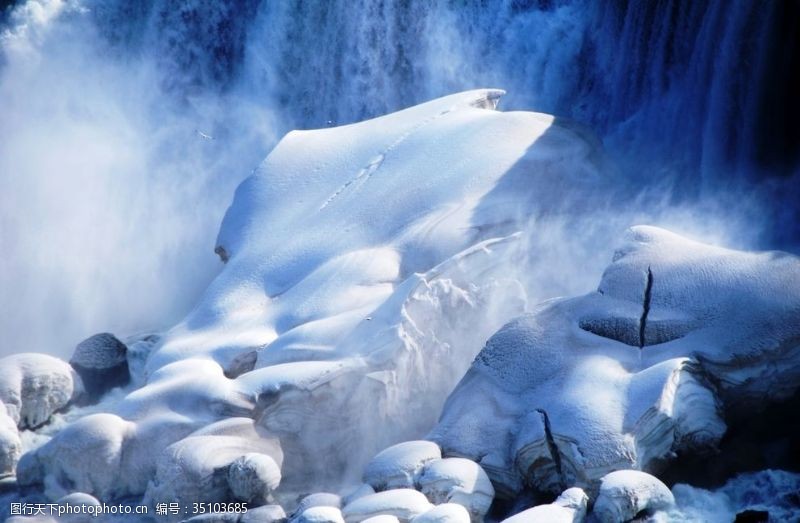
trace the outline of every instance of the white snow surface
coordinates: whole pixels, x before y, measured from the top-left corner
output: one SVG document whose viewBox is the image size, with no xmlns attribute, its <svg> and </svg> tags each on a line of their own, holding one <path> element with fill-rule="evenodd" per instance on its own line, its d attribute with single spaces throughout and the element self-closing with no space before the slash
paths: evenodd
<svg viewBox="0 0 800 523">
<path fill-rule="evenodd" d="M 408 523 L 416 516 L 423 514 L 434 507 L 424 495 L 414 489 L 392 489 L 359 498 L 343 508 L 342 512 L 347 523 L 359 523 L 364 520 L 379 515 L 388 515 L 397 517 L 402 522 Z"/>
<path fill-rule="evenodd" d="M 536 506 L 518 513 L 509 518 L 503 520 L 503 523 L 583 523 L 587 513 L 588 497 L 582 489 L 574 487 L 563 492 L 553 503 Z"/>
</svg>

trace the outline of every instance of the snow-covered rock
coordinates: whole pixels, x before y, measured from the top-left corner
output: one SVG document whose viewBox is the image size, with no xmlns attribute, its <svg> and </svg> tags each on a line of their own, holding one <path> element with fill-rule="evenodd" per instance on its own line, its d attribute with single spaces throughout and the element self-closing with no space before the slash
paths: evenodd
<svg viewBox="0 0 800 523">
<path fill-rule="evenodd" d="M 130 380 L 127 358 L 127 346 L 110 333 L 99 333 L 88 338 L 77 345 L 69 362 L 80 376 L 87 393 L 91 398 L 95 399 L 113 387 L 126 385 Z"/>
<path fill-rule="evenodd" d="M 228 484 L 233 495 L 238 499 L 254 506 L 262 505 L 268 502 L 271 494 L 279 485 L 281 479 L 280 468 L 273 458 L 264 454 L 252 453 L 241 456 L 231 463 L 228 472 Z"/>
<path fill-rule="evenodd" d="M 800 386 L 800 368 L 794 363 L 800 353 L 800 324 L 796 320 L 800 305 L 800 259 L 787 254 L 741 252 L 701 244 L 653 227 L 633 227 L 604 274 L 598 291 L 578 298 L 551 300 L 505 326 L 490 339 L 445 405 L 440 423 L 427 438 L 439 443 L 444 453 L 474 458 L 485 469 L 502 495 L 511 497 L 526 482 L 543 491 L 558 492 L 571 485 L 590 487 L 610 471 L 621 469 L 647 469 L 679 453 L 712 452 L 726 429 L 724 415 L 787 397 Z"/>
<path fill-rule="evenodd" d="M 422 514 L 413 518 L 412 523 L 469 523 L 471 520 L 470 513 L 461 505 L 453 503 L 444 503 L 436 506 Z"/>
<path fill-rule="evenodd" d="M 587 513 L 587 507 L 589 499 L 585 492 L 581 488 L 573 487 L 563 492 L 553 503 L 537 506 L 523 511 L 511 517 L 504 520 L 503 523 L 580 523 L 584 521 Z"/>
<path fill-rule="evenodd" d="M 484 516 L 488 511 L 494 498 L 494 489 L 489 478 L 483 469 L 476 462 L 463 458 L 446 458 L 428 462 L 424 467 L 417 481 L 420 491 L 433 503 L 437 505 L 444 503 L 455 503 L 461 505 L 467 509 L 473 521 L 482 521 Z"/>
<path fill-rule="evenodd" d="M 424 495 L 413 489 L 393 489 L 362 497 L 345 506 L 342 512 L 347 523 L 359 523 L 366 519 L 380 515 L 388 515 L 397 517 L 403 523 L 407 523 L 417 516 L 430 510 L 433 506 Z"/>
<path fill-rule="evenodd" d="M 591 513 L 602 523 L 617 523 L 627 521 L 632 519 L 641 512 L 646 511 L 652 512 L 671 508 L 675 501 L 672 492 L 662 482 L 652 475 L 637 470 L 620 470 L 608 474 L 602 478 L 599 492 Z"/>
<path fill-rule="evenodd" d="M 400 521 L 396 516 L 390 515 L 377 515 L 379 516 L 374 516 L 366 519 L 361 522 L 363 523 L 399 523 Z"/>
<path fill-rule="evenodd" d="M 414 488 L 417 478 L 427 463 L 441 459 L 441 450 L 434 442 L 419 440 L 400 443 L 387 448 L 376 455 L 366 466 L 363 475 L 363 480 L 376 491 L 403 488 Z"/>
<path fill-rule="evenodd" d="M 226 503 L 232 495 L 229 479 L 229 467 L 240 458 L 254 453 L 265 454 L 275 463 L 274 467 L 270 464 L 265 466 L 266 480 L 272 484 L 280 479 L 274 475 L 282 462 L 280 446 L 276 440 L 258 431 L 249 419 L 231 419 L 202 429 L 166 448 L 159 458 L 155 478 L 148 484 L 145 500 L 148 505 L 154 506 L 158 503 L 178 502 L 183 506 L 189 506 L 193 503 Z M 238 483 L 235 479 L 234 484 L 244 490 L 245 485 Z M 259 460 L 258 465 L 264 465 L 264 460 Z"/>
<path fill-rule="evenodd" d="M 53 413 L 65 408 L 71 401 L 83 392 L 81 380 L 69 364 L 57 358 L 48 355 L 35 353 L 20 353 L 0 359 L 0 400 L 5 406 L 7 412 L 20 429 L 34 429 L 48 422 Z"/>
<path fill-rule="evenodd" d="M 346 523 L 339 508 L 328 506 L 314 506 L 306 509 L 296 517 L 291 520 L 298 523 Z"/>
<path fill-rule="evenodd" d="M 304 497 L 297 506 L 294 513 L 298 515 L 310 508 L 321 506 L 333 507 L 338 509 L 342 507 L 342 502 L 341 497 L 336 494 L 323 492 L 319 492 Z"/>
<path fill-rule="evenodd" d="M 56 500 L 72 492 L 84 492 L 102 498 L 106 498 L 127 493 L 131 481 L 135 482 L 136 478 L 120 475 L 123 444 L 136 429 L 135 425 L 111 414 L 95 414 L 81 419 L 61 430 L 58 435 L 36 451 L 29 459 L 30 466 L 26 467 L 27 475 L 34 478 L 41 473 L 47 495 L 51 500 Z"/>
<path fill-rule="evenodd" d="M 279 505 L 265 505 L 259 507 L 249 508 L 245 513 L 241 515 L 240 523 L 284 523 L 287 519 L 284 509 Z"/>
</svg>

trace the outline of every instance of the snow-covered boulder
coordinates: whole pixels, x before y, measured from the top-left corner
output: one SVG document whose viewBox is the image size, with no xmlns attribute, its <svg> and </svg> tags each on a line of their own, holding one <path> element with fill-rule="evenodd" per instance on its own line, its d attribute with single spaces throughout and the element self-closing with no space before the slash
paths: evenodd
<svg viewBox="0 0 800 523">
<path fill-rule="evenodd" d="M 231 463 L 228 472 L 228 484 L 233 495 L 238 499 L 254 506 L 263 505 L 269 501 L 271 493 L 279 486 L 281 478 L 280 468 L 273 458 L 265 454 L 251 453 L 240 457 Z"/>
<path fill-rule="evenodd" d="M 48 422 L 53 413 L 65 408 L 70 402 L 83 392 L 81 381 L 75 371 L 65 362 L 49 355 L 34 353 L 20 353 L 0 359 L 0 400 L 5 406 L 7 412 L 20 429 L 34 429 Z"/>
<path fill-rule="evenodd" d="M 476 462 L 462 458 L 446 458 L 428 462 L 424 467 L 417 481 L 420 491 L 433 503 L 437 505 L 444 503 L 455 503 L 461 505 L 467 509 L 473 521 L 482 521 L 484 516 L 488 511 L 494 498 L 494 489 L 489 478 L 483 469 Z"/>
<path fill-rule="evenodd" d="M 361 522 L 363 523 L 399 523 L 400 521 L 396 516 L 390 515 L 377 515 L 379 516 L 374 516 L 366 519 Z"/>
<path fill-rule="evenodd" d="M 127 358 L 127 346 L 110 333 L 99 333 L 88 338 L 77 345 L 69 362 L 80 376 L 87 393 L 92 399 L 96 399 L 104 393 L 114 387 L 126 385 L 130 380 Z"/>
<path fill-rule="evenodd" d="M 439 443 L 445 453 L 477 459 L 503 496 L 513 496 L 525 482 L 543 491 L 558 492 L 571 485 L 593 487 L 606 473 L 620 469 L 648 470 L 678 453 L 688 454 L 712 451 L 727 428 L 723 417 L 788 397 L 800 387 L 800 368 L 794 363 L 800 353 L 800 259 L 787 254 L 742 252 L 701 244 L 655 227 L 632 227 L 604 274 L 597 292 L 576 298 L 551 300 L 505 326 L 491 338 L 446 403 L 440 422 L 428 438 Z"/>
<path fill-rule="evenodd" d="M 412 523 L 470 523 L 471 519 L 470 513 L 461 505 L 453 503 L 444 503 L 436 506 L 422 514 L 413 518 Z"/>
<path fill-rule="evenodd" d="M 240 517 L 240 523 L 284 523 L 287 519 L 284 509 L 279 505 L 266 505 L 258 507 L 250 508 Z"/>
<path fill-rule="evenodd" d="M 672 492 L 662 482 L 652 475 L 637 470 L 619 470 L 602 477 L 599 493 L 592 509 L 592 513 L 597 520 L 602 523 L 617 523 L 631 520 L 638 514 L 645 511 L 652 512 L 671 508 L 675 502 Z"/>
<path fill-rule="evenodd" d="M 129 483 L 133 478 L 120 475 L 123 444 L 136 429 L 135 425 L 111 414 L 95 414 L 80 419 L 60 431 L 57 436 L 31 454 L 26 465 L 26 475 L 34 479 L 41 473 L 47 496 L 52 500 L 56 500 L 72 492 L 83 492 L 102 498 L 108 498 L 127 493 Z"/>
<path fill-rule="evenodd" d="M 585 492 L 581 488 L 573 487 L 563 492 L 553 503 L 537 506 L 523 511 L 511 517 L 504 520 L 503 523 L 582 523 L 587 515 L 587 507 L 589 499 Z"/>
<path fill-rule="evenodd" d="M 359 523 L 366 519 L 380 515 L 388 515 L 397 517 L 403 523 L 407 523 L 417 516 L 430 510 L 433 506 L 424 495 L 413 489 L 393 489 L 362 497 L 345 506 L 342 512 L 347 523 Z"/>
<path fill-rule="evenodd" d="M 315 506 L 306 509 L 295 518 L 292 519 L 293 522 L 300 523 L 346 523 L 339 508 L 328 506 Z"/>
<path fill-rule="evenodd" d="M 441 451 L 437 444 L 429 441 L 419 440 L 400 443 L 387 448 L 376 455 L 366 466 L 363 475 L 363 480 L 376 491 L 403 488 L 414 488 L 418 476 L 427 463 L 441 459 Z"/>
<path fill-rule="evenodd" d="M 333 507 L 338 509 L 342 507 L 342 502 L 341 497 L 333 493 L 319 492 L 304 497 L 294 510 L 293 517 L 302 513 L 312 507 Z"/>
<path fill-rule="evenodd" d="M 220 503 L 229 501 L 233 494 L 229 481 L 231 465 L 244 456 L 250 456 L 255 453 L 267 455 L 273 462 L 265 465 L 266 460 L 259 459 L 257 465 L 263 468 L 258 472 L 265 474 L 266 481 L 276 486 L 281 477 L 276 474 L 282 462 L 282 455 L 279 443 L 254 427 L 250 419 L 231 419 L 202 429 L 166 448 L 159 458 L 155 478 L 148 485 L 144 501 L 151 506 L 161 503 L 177 502 L 184 506 L 189 506 L 193 503 Z M 233 484 L 244 491 L 253 484 L 238 483 L 238 476 Z"/>
</svg>

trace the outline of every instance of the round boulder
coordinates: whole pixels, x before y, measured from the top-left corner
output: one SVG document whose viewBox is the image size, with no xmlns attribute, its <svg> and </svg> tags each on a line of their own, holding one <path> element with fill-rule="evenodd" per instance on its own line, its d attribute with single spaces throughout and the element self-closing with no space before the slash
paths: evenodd
<svg viewBox="0 0 800 523">
<path fill-rule="evenodd" d="M 127 385 L 130 380 L 127 359 L 127 346 L 110 333 L 102 333 L 91 336 L 77 345 L 70 360 L 72 366 L 81 377 L 86 391 L 91 399 L 96 399 L 112 388 Z"/>
<path fill-rule="evenodd" d="M 281 471 L 274 459 L 265 454 L 255 453 L 249 453 L 238 458 L 232 462 L 228 471 L 228 484 L 234 496 L 243 501 L 257 505 L 263 505 L 269 501 L 271 492 L 279 486 L 281 479 Z"/>
</svg>

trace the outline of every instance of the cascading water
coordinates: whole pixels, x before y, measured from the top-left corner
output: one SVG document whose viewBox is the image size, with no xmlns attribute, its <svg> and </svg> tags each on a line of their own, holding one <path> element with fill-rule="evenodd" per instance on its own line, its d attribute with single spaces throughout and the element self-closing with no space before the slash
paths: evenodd
<svg viewBox="0 0 800 523">
<path fill-rule="evenodd" d="M 219 267 L 210 250 L 219 221 L 235 187 L 286 130 L 352 122 L 477 85 L 508 89 L 502 108 L 548 111 L 593 127 L 621 169 L 620 184 L 644 188 L 660 184 L 671 189 L 665 199 L 713 199 L 723 192 L 750 193 L 741 213 L 759 218 L 759 231 L 773 229 L 758 246 L 795 243 L 799 236 L 795 203 L 800 156 L 800 80 L 799 9 L 794 2 L 713 1 L 596 2 L 584 0 L 468 0 L 402 1 L 360 0 L 245 2 L 203 0 L 132 2 L 120 0 L 29 0 L 5 12 L 5 28 L 0 41 L 0 224 L 4 255 L 0 268 L 0 355 L 29 349 L 64 354 L 82 337 L 104 328 L 125 332 L 168 325 L 185 311 Z"/>
</svg>

